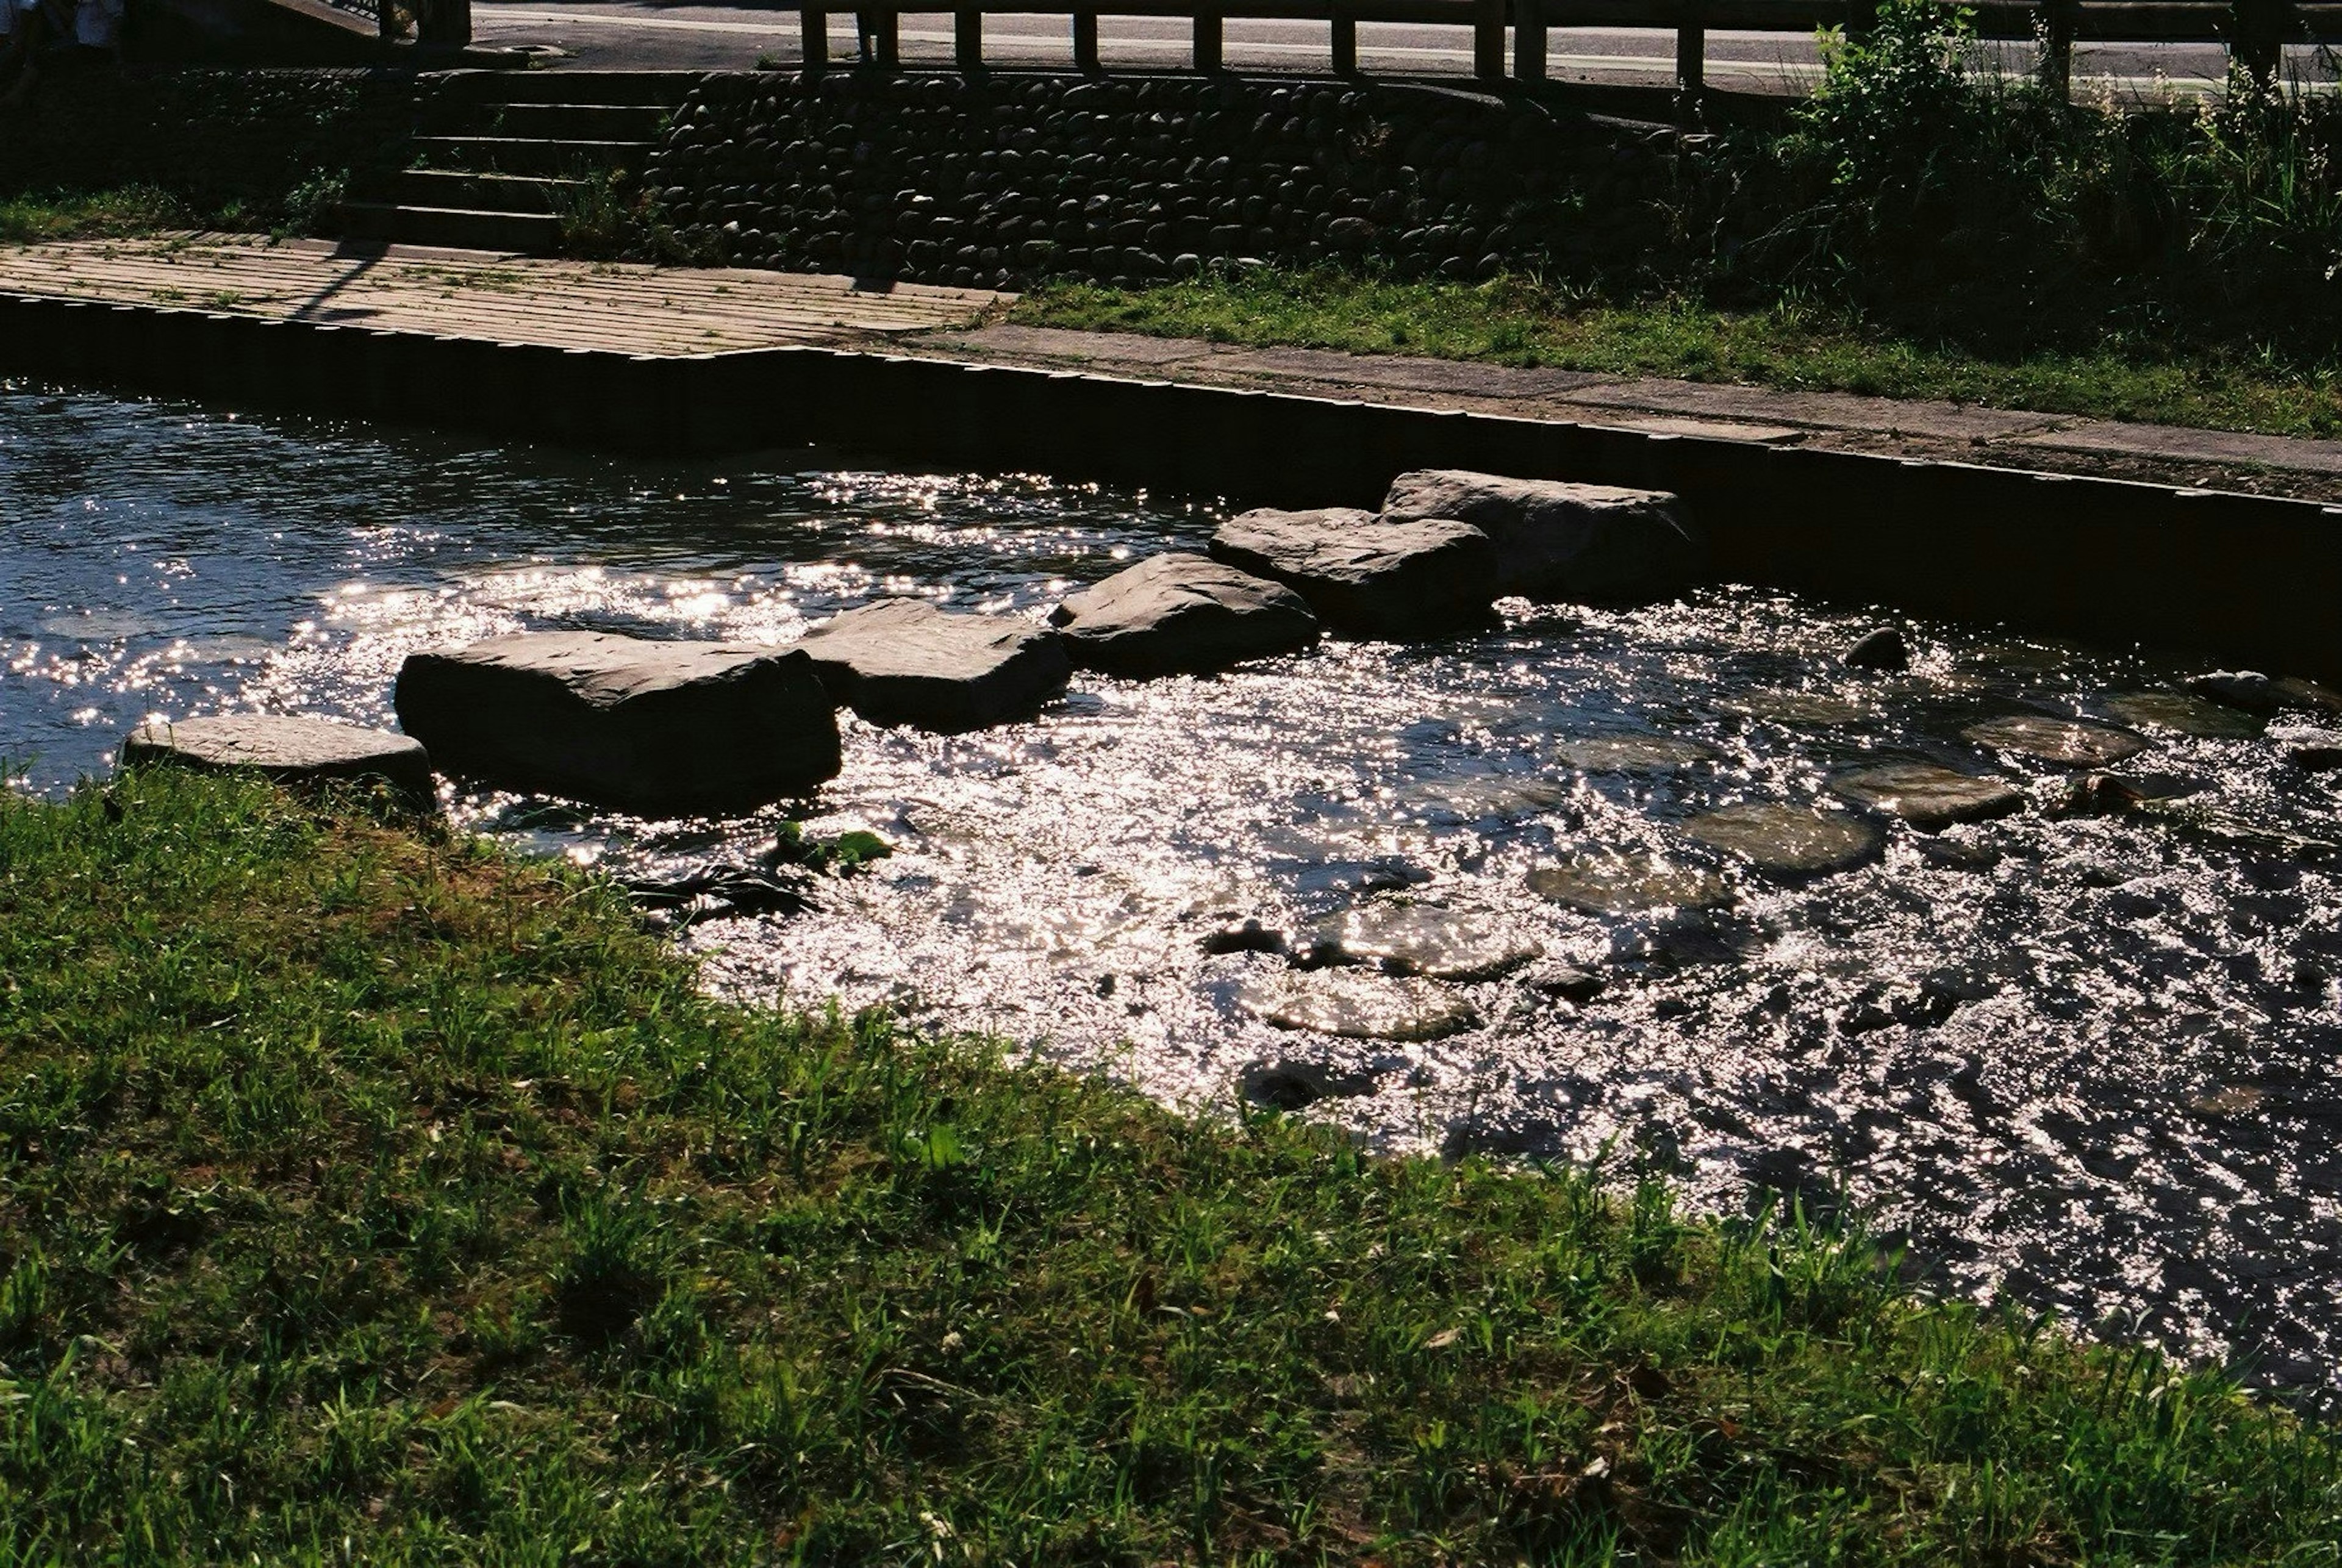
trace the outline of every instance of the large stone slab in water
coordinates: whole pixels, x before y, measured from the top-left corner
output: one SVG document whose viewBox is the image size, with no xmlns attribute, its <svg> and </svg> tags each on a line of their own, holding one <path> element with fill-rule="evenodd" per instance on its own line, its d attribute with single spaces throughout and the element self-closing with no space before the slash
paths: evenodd
<svg viewBox="0 0 2342 1568">
<path fill-rule="evenodd" d="M 1553 752 L 1556 762 L 1577 772 L 1591 774 L 1666 774 L 1720 758 L 1717 749 L 1690 737 L 1650 735 L 1619 735 L 1569 739 L 1557 743 Z"/>
<path fill-rule="evenodd" d="M 546 791 L 596 804 L 655 814 L 739 811 L 807 790 L 838 772 L 841 753 L 831 700 L 805 654 L 749 645 L 647 639 L 591 633 L 538 633 L 495 638 L 460 649 L 412 654 L 399 671 L 394 701 L 402 726 L 428 747 L 440 764 L 506 787 Z"/>
<path fill-rule="evenodd" d="M 1213 559 L 1279 582 L 1299 593 L 1327 624 L 1354 634 L 1393 637 L 1436 634 L 1484 621 L 1496 594 L 1495 553 L 1485 533 L 1456 521 L 1390 522 L 1356 508 L 1328 508 L 1300 513 L 1260 508 L 1223 523 L 1209 544 Z"/>
<path fill-rule="evenodd" d="M 2247 738 L 2260 734 L 2263 722 L 2253 714 L 2191 694 L 2174 692 L 2140 692 L 2116 696 L 2106 703 L 2107 711 L 2126 724 L 2198 737 Z"/>
<path fill-rule="evenodd" d="M 1215 672 L 1243 661 L 1299 651 L 1316 644 L 1321 633 L 1317 617 L 1295 590 L 1200 554 L 1168 552 L 1146 559 L 1068 597 L 1051 614 L 1075 666 L 1134 678 Z"/>
<path fill-rule="evenodd" d="M 1848 870 L 1875 857 L 1884 846 L 1885 835 L 1877 824 L 1848 813 L 1822 811 L 1780 803 L 1751 803 L 1726 807 L 1692 818 L 1686 825 L 1687 834 L 1701 843 L 1742 858 L 1761 872 L 1782 877 L 1818 876 Z"/>
<path fill-rule="evenodd" d="M 175 721 L 152 720 L 131 731 L 121 751 L 125 766 L 172 764 L 205 771 L 250 771 L 290 785 L 308 785 L 340 780 L 380 779 L 416 800 L 427 799 L 434 793 L 430 760 L 425 747 L 410 736 L 305 716 L 250 714 L 226 714 Z"/>
<path fill-rule="evenodd" d="M 1732 899 L 1728 884 L 1714 872 L 1655 855 L 1637 854 L 1596 854 L 1531 869 L 1526 879 L 1531 891 L 1545 899 L 1593 914 L 1626 915 L 1673 908 L 1701 908 L 1723 905 Z"/>
<path fill-rule="evenodd" d="M 1978 744 L 2067 767 L 2100 767 L 2126 759 L 2146 749 L 2147 741 L 2133 732 L 2101 724 L 2043 715 L 2017 714 L 1989 720 L 1967 727 L 1963 735 Z"/>
<path fill-rule="evenodd" d="M 2024 808 L 2026 795 L 2004 780 L 1963 774 L 1928 764 L 1895 763 L 1841 774 L 1830 782 L 1832 791 L 1852 801 L 1898 816 L 1922 831 L 1935 831 L 1959 823 L 1985 820 L 2009 814 Z"/>
<path fill-rule="evenodd" d="M 1506 934 L 1493 921 L 1426 904 L 1375 902 L 1320 920 L 1312 930 L 1309 956 L 1318 963 L 1378 964 L 1387 973 L 1459 982 L 1491 979 L 1522 967 L 1542 955 L 1542 949 L 1531 941 Z"/>
<path fill-rule="evenodd" d="M 1693 579 L 1701 552 L 1676 496 L 1663 492 L 1511 477 L 1458 470 L 1424 470 L 1398 475 L 1386 496 L 1382 514 L 1395 521 L 1451 519 L 1476 526 L 1489 537 L 1496 549 L 1497 594 L 1573 602 L 1642 601 L 1675 593 Z"/>
<path fill-rule="evenodd" d="M 909 726 L 939 733 L 960 733 L 1028 716 L 1065 687 L 1072 667 L 1063 638 L 1053 630 L 1006 617 L 949 613 L 926 601 L 895 598 L 851 609 L 809 632 L 795 645 L 809 656 L 832 698 L 876 724 Z"/>
<path fill-rule="evenodd" d="M 1469 1001 L 1431 982 L 1349 970 L 1330 969 L 1280 975 L 1247 983 L 1238 993 L 1239 1005 L 1277 1027 L 1307 1030 L 1336 1036 L 1414 1042 L 1441 1038 L 1478 1026 L 1481 1018 Z"/>
</svg>

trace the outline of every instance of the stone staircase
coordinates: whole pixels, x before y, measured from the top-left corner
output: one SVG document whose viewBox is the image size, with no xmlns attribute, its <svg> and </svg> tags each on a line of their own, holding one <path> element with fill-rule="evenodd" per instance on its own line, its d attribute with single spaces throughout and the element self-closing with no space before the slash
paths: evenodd
<svg viewBox="0 0 2342 1568">
<path fill-rule="evenodd" d="M 564 213 L 572 213 L 613 175 L 636 172 L 655 148 L 667 118 L 699 79 L 696 72 L 551 71 L 455 72 L 424 77 L 412 165 L 358 191 L 342 207 L 343 232 L 347 237 L 531 255 L 555 255 L 562 245 Z"/>
</svg>

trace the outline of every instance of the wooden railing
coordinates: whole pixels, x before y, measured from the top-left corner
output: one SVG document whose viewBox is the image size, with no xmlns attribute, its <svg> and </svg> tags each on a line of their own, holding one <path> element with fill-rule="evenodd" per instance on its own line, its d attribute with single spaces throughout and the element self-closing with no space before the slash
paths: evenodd
<svg viewBox="0 0 2342 1568">
<path fill-rule="evenodd" d="M 1085 73 L 1099 70 L 1098 22 L 1101 15 L 1192 18 L 1194 67 L 1202 72 L 1221 68 L 1224 23 L 1229 19 L 1313 20 L 1331 24 L 1330 63 L 1336 75 L 1356 73 L 1359 22 L 1457 25 L 1473 30 L 1475 75 L 1490 79 L 1506 76 L 1506 28 L 1512 35 L 1511 76 L 1531 82 L 1546 76 L 1548 28 L 1624 27 L 1674 31 L 1678 92 L 1694 103 L 1706 89 L 1705 39 L 1710 30 L 1808 34 L 1822 26 L 1859 26 L 1875 10 L 1866 0 L 1074 0 L 1068 5 L 1017 0 L 863 0 L 849 8 L 861 21 L 863 45 L 872 64 L 889 68 L 899 62 L 899 17 L 909 14 L 953 15 L 958 65 L 972 70 L 983 65 L 983 17 L 987 14 L 1070 13 L 1075 65 Z M 1972 0 L 1967 5 L 1981 37 L 2038 40 L 2044 85 L 2062 94 L 2068 86 L 2073 45 L 2077 42 L 2222 42 L 2245 73 L 2265 82 L 2276 79 L 2284 45 L 2342 39 L 2342 4 L 2294 4 L 2286 0 Z M 827 11 L 802 6 L 804 66 L 818 72 L 828 61 Z"/>
</svg>

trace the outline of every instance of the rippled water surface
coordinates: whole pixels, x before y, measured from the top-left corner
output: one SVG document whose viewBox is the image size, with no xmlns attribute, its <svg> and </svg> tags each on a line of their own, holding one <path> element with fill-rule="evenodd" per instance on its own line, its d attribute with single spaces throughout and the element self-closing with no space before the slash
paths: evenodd
<svg viewBox="0 0 2342 1568">
<path fill-rule="evenodd" d="M 897 853 L 795 920 L 721 920 L 690 933 L 716 983 L 749 996 L 887 1001 L 915 1016 L 994 1030 L 1062 1061 L 1106 1065 L 1179 1103 L 1226 1102 L 1246 1083 L 1394 1145 L 1610 1157 L 1674 1173 L 1706 1203 L 1736 1206 L 1752 1185 L 1853 1197 L 1963 1289 L 1995 1285 L 2086 1320 L 2114 1313 L 2198 1349 L 2244 1352 L 2263 1377 L 2326 1398 L 2340 1389 L 2342 1128 L 2342 872 L 2282 837 L 2337 838 L 2336 785 L 2289 768 L 2256 723 L 2181 705 L 2190 734 L 2158 727 L 2126 774 L 2191 794 L 2178 819 L 2054 815 L 2062 770 L 1979 750 L 1960 731 L 2002 714 L 2155 717 L 2126 700 L 2193 669 L 1950 625 L 1919 625 L 1912 673 L 1868 677 L 1836 662 L 1859 617 L 1765 593 L 1718 589 L 1626 614 L 1516 610 L 1493 635 L 1416 648 L 1346 643 L 1218 678 L 1132 684 L 1088 676 L 1034 723 L 948 740 L 846 723 L 846 770 L 809 809 L 814 829 L 875 828 Z M 255 708 L 387 721 L 390 678 L 409 650 L 511 629 L 555 626 L 774 642 L 881 592 L 1022 615 L 1149 551 L 1203 539 L 1213 512 L 1041 481 L 790 470 L 804 457 L 665 464 L 455 443 L 0 387 L 0 750 L 37 790 L 105 769 L 123 731 L 143 716 Z M 1872 864 L 1803 884 L 1765 881 L 1686 835 L 1686 816 L 1734 802 L 1817 802 L 1837 771 L 1904 757 L 2002 774 L 2040 803 L 2014 817 L 1922 835 L 1897 824 Z M 1388 907 L 1528 962 L 1490 980 L 1390 980 L 1206 943 L 1246 918 L 1291 934 L 1347 910 Z M 755 856 L 782 813 L 736 822 L 647 824 L 463 793 L 453 809 L 485 829 L 636 875 Z M 1588 854 L 1648 854 L 1727 882 L 1732 902 L 1708 914 L 1592 914 L 1537 897 L 1529 873 Z M 1589 736 L 1701 742 L 1713 759 L 1640 771 L 1580 771 Z M 1270 1022 L 1339 1006 L 1361 986 L 1390 1031 L 1437 1039 L 1350 1039 Z M 1553 987 L 1563 964 L 1599 974 L 1607 989 L 1582 1005 Z"/>
</svg>

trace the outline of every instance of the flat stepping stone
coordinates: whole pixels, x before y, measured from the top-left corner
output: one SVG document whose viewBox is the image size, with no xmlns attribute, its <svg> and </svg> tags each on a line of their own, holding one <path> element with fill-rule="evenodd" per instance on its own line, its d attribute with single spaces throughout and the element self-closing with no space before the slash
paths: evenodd
<svg viewBox="0 0 2342 1568">
<path fill-rule="evenodd" d="M 1392 521 L 1455 520 L 1479 529 L 1493 542 L 1496 560 L 1496 594 L 1567 602 L 1634 602 L 1679 592 L 1696 574 L 1702 549 L 1684 521 L 1679 499 L 1665 492 L 1512 477 L 1460 470 L 1422 470 L 1398 475 L 1386 495 L 1382 514 Z"/>
<path fill-rule="evenodd" d="M 1209 544 L 1210 555 L 1224 564 L 1283 584 L 1297 592 L 1329 626 L 1363 636 L 1400 637 L 1438 634 L 1485 622 L 1497 590 L 1496 553 L 1485 533 L 1454 521 L 1389 522 L 1357 508 L 1327 508 L 1311 511 L 1252 510 L 1221 524 Z"/>
<path fill-rule="evenodd" d="M 1756 690 L 1717 698 L 1713 704 L 1720 712 L 1785 726 L 1835 727 L 1860 723 L 1875 716 L 1876 709 L 1865 701 L 1825 693 Z"/>
<path fill-rule="evenodd" d="M 1169 553 L 1150 557 L 1087 588 L 1071 594 L 1051 614 L 1075 666 L 1138 679 L 1178 674 L 1209 674 L 1246 661 L 1301 651 L 1316 644 L 1321 633 L 1318 619 L 1296 592 L 1277 583 L 1193 553 Z"/>
<path fill-rule="evenodd" d="M 1468 1001 L 1429 981 L 1349 970 L 1330 969 L 1288 974 L 1247 983 L 1238 991 L 1238 1005 L 1276 1027 L 1311 1031 L 1338 1037 L 1416 1042 L 1438 1039 L 1479 1026 L 1480 1015 Z"/>
<path fill-rule="evenodd" d="M 1577 772 L 1590 774 L 1646 774 L 1666 773 L 1718 760 L 1722 754 L 1707 744 L 1686 737 L 1621 735 L 1564 740 L 1554 747 L 1555 761 Z"/>
<path fill-rule="evenodd" d="M 1962 734 L 1975 744 L 2066 767 L 2090 768 L 2105 766 L 2135 755 L 2147 747 L 2146 738 L 2129 731 L 2088 722 L 2019 714 L 1989 720 L 1967 727 Z"/>
<path fill-rule="evenodd" d="M 2251 714 L 2191 694 L 2173 692 L 2144 692 L 2111 697 L 2105 704 L 2108 712 L 2125 724 L 2145 729 L 2162 730 L 2195 737 L 2227 738 L 2249 738 L 2261 733 L 2262 722 Z"/>
<path fill-rule="evenodd" d="M 379 779 L 415 800 L 428 800 L 435 792 L 427 748 L 408 735 L 295 715 L 226 714 L 175 721 L 151 720 L 129 733 L 121 750 L 125 767 L 167 764 L 209 772 L 254 772 L 290 786 L 314 785 L 332 781 Z"/>
<path fill-rule="evenodd" d="M 1928 764 L 1901 763 L 1849 772 L 1831 780 L 1829 788 L 1842 797 L 1901 818 L 1921 831 L 1933 832 L 1958 823 L 1986 820 L 2013 814 L 2024 808 L 2027 796 L 2002 779 L 1967 774 Z"/>
<path fill-rule="evenodd" d="M 734 644 L 656 640 L 595 633 L 535 633 L 499 637 L 458 649 L 413 654 L 401 666 L 393 698 L 401 724 L 444 766 L 505 787 L 561 794 L 588 804 L 656 814 L 736 812 L 805 792 L 837 774 L 841 758 L 833 705 L 810 660 L 801 652 Z"/>
<path fill-rule="evenodd" d="M 1404 788 L 1401 797 L 1426 807 L 1473 821 L 1494 819 L 1514 820 L 1559 809 L 1571 802 L 1572 791 L 1566 784 L 1541 777 L 1495 774 L 1423 780 Z"/>
<path fill-rule="evenodd" d="M 1541 946 L 1506 933 L 1492 921 L 1427 905 L 1375 902 L 1323 919 L 1313 927 L 1308 956 L 1319 964 L 1377 964 L 1387 973 L 1455 982 L 1490 980 L 1522 967 L 1543 955 Z"/>
<path fill-rule="evenodd" d="M 894 597 L 849 610 L 809 632 L 795 645 L 808 656 L 832 699 L 872 723 L 949 734 L 980 729 L 1029 716 L 1065 688 L 1072 668 L 1063 637 L 1053 630 L 1006 617 L 947 612 L 926 601 Z"/>
<path fill-rule="evenodd" d="M 1647 854 L 1588 854 L 1566 862 L 1533 868 L 1526 876 L 1529 888 L 1540 897 L 1591 914 L 1630 915 L 1666 909 L 1716 907 L 1731 902 L 1729 884 L 1714 872 Z"/>
<path fill-rule="evenodd" d="M 1686 824 L 1686 833 L 1696 841 L 1745 860 L 1756 870 L 1784 878 L 1818 876 L 1849 870 L 1876 857 L 1884 847 L 1885 834 L 1876 823 L 1848 813 L 1824 811 L 1780 803 L 1752 803 L 1723 808 L 1694 818 Z"/>
</svg>

